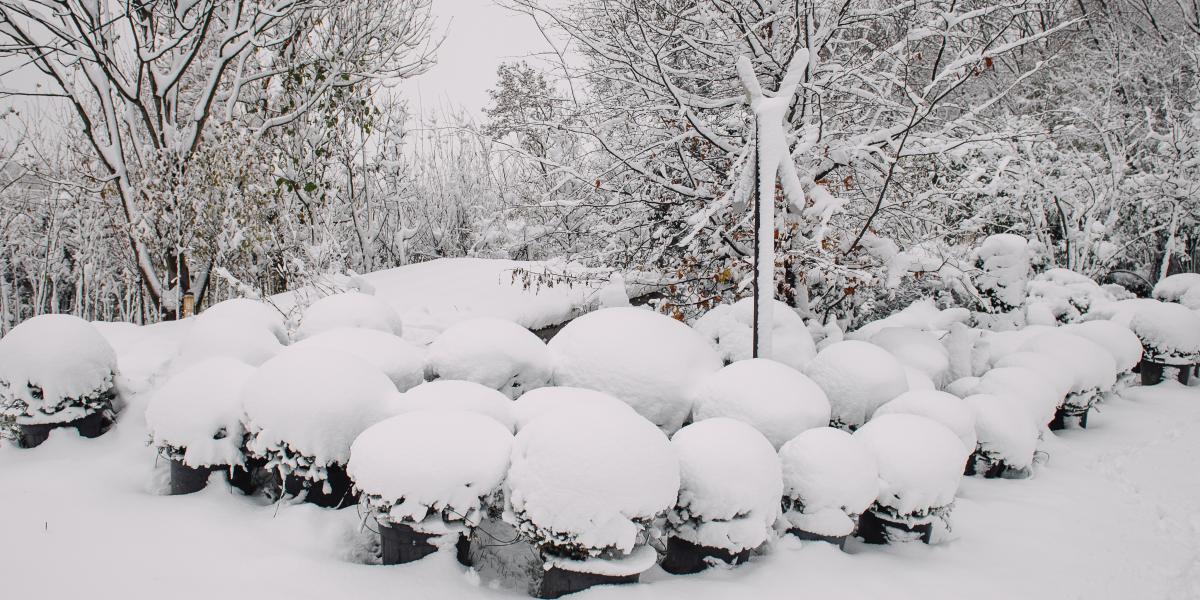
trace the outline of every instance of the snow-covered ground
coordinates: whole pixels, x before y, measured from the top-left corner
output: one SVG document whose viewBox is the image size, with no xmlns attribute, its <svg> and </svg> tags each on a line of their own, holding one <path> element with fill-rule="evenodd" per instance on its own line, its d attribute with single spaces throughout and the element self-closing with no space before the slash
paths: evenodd
<svg viewBox="0 0 1200 600">
<path fill-rule="evenodd" d="M 938 545 L 867 546 L 852 540 L 844 553 L 824 544 L 781 540 L 744 566 L 685 576 L 668 575 L 655 567 L 636 585 L 594 588 L 580 598 L 789 598 L 793 597 L 900 598 L 1194 599 L 1200 596 L 1200 477 L 1194 458 L 1200 453 L 1200 389 L 1167 382 L 1152 388 L 1137 387 L 1102 405 L 1086 429 L 1047 434 L 1041 459 L 1029 480 L 964 479 L 952 518 L 952 540 Z M 448 551 L 405 566 L 372 566 L 374 535 L 354 508 L 336 511 L 303 504 L 274 504 L 215 485 L 198 494 L 166 497 L 166 466 L 149 446 L 143 415 L 151 376 L 163 367 L 172 343 L 189 327 L 186 322 L 141 328 L 107 324 L 101 329 L 116 349 L 130 403 L 116 427 L 99 439 L 85 440 L 68 431 L 56 431 L 44 445 L 30 450 L 0 447 L 0 574 L 4 598 L 88 597 L 134 599 L 241 597 L 284 598 L 478 598 L 523 597 L 515 592 L 488 589 Z"/>
</svg>

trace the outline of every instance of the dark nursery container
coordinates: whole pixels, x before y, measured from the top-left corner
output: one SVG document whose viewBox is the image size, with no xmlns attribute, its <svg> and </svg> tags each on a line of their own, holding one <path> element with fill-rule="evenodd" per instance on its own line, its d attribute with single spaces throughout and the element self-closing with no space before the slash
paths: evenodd
<svg viewBox="0 0 1200 600">
<path fill-rule="evenodd" d="M 923 543 L 930 544 L 932 535 L 932 524 L 926 523 L 913 525 L 905 523 L 896 522 L 883 518 L 871 511 L 867 511 L 860 518 L 858 529 L 858 536 L 862 538 L 865 543 L 879 545 L 892 543 L 897 538 L 911 538 L 917 535 Z"/>
<path fill-rule="evenodd" d="M 669 573 L 676 574 L 689 574 L 701 572 L 709 567 L 711 560 L 719 560 L 727 564 L 734 565 L 746 562 L 750 555 L 750 548 L 736 553 L 723 548 L 703 546 L 673 536 L 668 539 L 667 552 L 660 566 Z"/>
<path fill-rule="evenodd" d="M 555 566 L 545 571 L 537 597 L 544 599 L 550 599 L 559 598 L 565 595 L 582 591 L 597 585 L 637 583 L 639 579 L 638 574 L 616 576 L 572 571 Z"/>
<path fill-rule="evenodd" d="M 343 466 L 334 464 L 326 468 L 326 480 L 322 482 L 314 482 L 290 473 L 284 480 L 282 485 L 284 493 L 290 496 L 299 497 L 303 494 L 304 501 L 321 507 L 340 509 L 358 504 L 358 496 L 353 489 L 353 483 Z M 329 488 L 329 492 L 324 491 L 327 484 Z"/>
<path fill-rule="evenodd" d="M 96 438 L 103 434 L 111 425 L 111 421 L 102 411 L 93 413 L 72 421 L 60 423 L 28 424 L 18 424 L 19 444 L 22 448 L 35 448 L 47 440 L 52 430 L 59 428 L 74 428 L 82 438 Z"/>
</svg>

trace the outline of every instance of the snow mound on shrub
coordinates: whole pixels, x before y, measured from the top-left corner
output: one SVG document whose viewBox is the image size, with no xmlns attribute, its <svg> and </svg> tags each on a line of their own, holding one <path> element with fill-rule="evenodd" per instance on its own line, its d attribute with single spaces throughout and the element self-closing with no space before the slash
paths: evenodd
<svg viewBox="0 0 1200 600">
<path fill-rule="evenodd" d="M 466 411 L 445 410 L 441 411 L 416 411 L 388 418 L 367 428 L 352 443 L 347 471 L 357 488 L 367 496 L 368 503 L 389 521 L 419 523 L 431 515 L 449 521 L 462 520 L 472 526 L 478 523 L 482 500 L 496 492 L 507 473 L 513 437 L 510 431 L 490 417 Z"/>
<path fill-rule="evenodd" d="M 1034 424 L 1020 405 L 1013 403 L 1007 398 L 989 394 L 976 394 L 966 398 L 965 402 L 973 412 L 978 438 L 979 450 L 987 457 L 1002 461 L 1013 469 L 1025 469 L 1032 465 L 1040 433 L 1040 427 Z"/>
<path fill-rule="evenodd" d="M 493 419 L 512 432 L 516 423 L 513 413 L 513 401 L 497 391 L 474 382 L 454 380 L 438 380 L 421 384 L 400 395 L 393 405 L 395 412 L 400 413 L 422 410 L 463 410 L 484 415 Z"/>
<path fill-rule="evenodd" d="M 856 524 L 856 517 L 868 509 L 879 495 L 879 481 L 877 465 L 873 454 L 860 440 L 842 430 L 826 427 L 805 431 L 784 445 L 779 452 L 783 471 L 784 497 L 793 501 L 793 508 L 784 514 L 791 526 L 808 532 L 830 536 L 843 536 L 852 533 Z"/>
<path fill-rule="evenodd" d="M 112 347 L 90 323 L 72 315 L 49 314 L 33 317 L 19 324 L 0 340 L 0 407 L 11 410 L 11 403 L 18 400 L 26 406 L 25 415 L 40 421 L 34 413 L 57 414 L 56 420 L 70 421 L 86 415 L 62 404 L 62 400 L 79 398 L 111 389 L 117 368 L 117 357 Z M 35 398 L 29 386 L 40 388 L 41 398 Z"/>
<path fill-rule="evenodd" d="M 1200 316 L 1183 306 L 1175 303 L 1158 302 L 1139 306 L 1129 322 L 1129 327 L 1141 341 L 1147 358 L 1159 363 L 1182 365 L 1200 362 Z"/>
<path fill-rule="evenodd" d="M 247 381 L 242 392 L 247 428 L 254 436 L 249 445 L 250 452 L 263 456 L 287 446 L 291 451 L 313 459 L 315 465 L 345 464 L 349 457 L 350 444 L 363 430 L 386 417 L 388 404 L 398 393 L 390 380 L 377 369 L 354 356 L 317 348 L 291 348 L 263 364 Z"/>
<path fill-rule="evenodd" d="M 350 327 L 373 329 L 399 336 L 403 333 L 401 317 L 390 305 L 375 296 L 353 291 L 349 291 L 324 297 L 310 305 L 304 312 L 300 325 L 296 333 L 296 339 L 301 340 L 332 329 Z"/>
<path fill-rule="evenodd" d="M 965 452 L 964 457 L 969 455 L 976 449 L 976 439 L 975 424 L 973 414 L 969 406 L 962 399 L 948 392 L 936 391 L 909 391 L 884 404 L 874 411 L 872 419 L 889 414 L 909 414 L 927 417 L 947 427 L 959 438 Z"/>
<path fill-rule="evenodd" d="M 606 392 L 630 404 L 637 412 L 668 432 L 677 431 L 691 411 L 690 388 L 698 380 L 722 367 L 722 361 L 703 336 L 681 322 L 648 310 L 631 308 L 607 308 L 587 314 L 566 325 L 548 344 L 555 361 L 554 381 L 556 385 L 582 387 Z"/>
<path fill-rule="evenodd" d="M 1180 297 L 1179 303 L 1184 306 L 1194 311 L 1200 310 L 1200 285 L 1191 288 Z"/>
<path fill-rule="evenodd" d="M 828 425 L 831 415 L 831 407 L 824 391 L 808 377 L 796 370 L 772 360 L 759 358 L 735 362 L 702 379 L 694 388 L 693 421 L 723 417 L 735 419 L 756 428 L 777 448 L 806 429 Z"/>
<path fill-rule="evenodd" d="M 1039 274 L 1028 284 L 1028 304 L 1041 304 L 1061 323 L 1073 322 L 1099 304 L 1111 303 L 1115 299 L 1092 279 L 1081 274 L 1063 268 L 1054 268 Z"/>
<path fill-rule="evenodd" d="M 870 322 L 846 335 L 846 339 L 863 341 L 868 340 L 881 330 L 889 328 L 907 328 L 925 331 L 942 331 L 950 329 L 952 324 L 966 322 L 970 317 L 970 313 L 967 309 L 958 307 L 938 309 L 932 299 L 926 298 L 914 302 L 904 309 L 885 318 Z"/>
<path fill-rule="evenodd" d="M 1045 381 L 1049 383 L 1055 395 L 1060 401 L 1072 391 L 1075 382 L 1075 378 L 1072 368 L 1064 361 L 1049 355 L 1026 351 L 1008 354 L 996 362 L 995 368 L 1023 368 L 1031 370 L 1041 375 Z"/>
<path fill-rule="evenodd" d="M 392 334 L 372 329 L 356 328 L 337 328 L 324 331 L 294 344 L 293 348 L 318 348 L 353 355 L 378 369 L 388 377 L 399 391 L 405 391 L 423 382 L 425 367 L 425 351 L 409 342 Z"/>
<path fill-rule="evenodd" d="M 1053 420 L 1058 406 L 1064 401 L 1065 393 L 1059 394 L 1054 383 L 1038 371 L 1028 367 L 998 367 L 987 372 L 963 397 L 978 394 L 992 395 L 1010 399 L 1021 407 L 1026 417 L 1039 429 Z"/>
<path fill-rule="evenodd" d="M 754 305 L 752 296 L 730 304 L 722 304 L 712 309 L 695 321 L 692 327 L 708 339 L 726 364 L 752 358 L 753 318 Z M 803 320 L 793 309 L 783 302 L 773 300 L 772 351 L 767 357 L 799 370 L 816 355 L 816 349 L 812 336 Z"/>
<path fill-rule="evenodd" d="M 866 342 L 849 340 L 832 344 L 821 351 L 808 365 L 805 373 L 825 391 L 832 408 L 832 419 L 852 428 L 860 425 L 881 405 L 907 391 L 907 378 L 902 365 L 893 355 L 879 347 Z"/>
<path fill-rule="evenodd" d="M 579 411 L 563 410 L 542 417 L 532 422 L 518 433 L 514 442 L 510 469 L 505 487 L 510 507 L 520 524 L 520 531 L 540 545 L 583 545 L 594 556 L 607 549 L 615 549 L 627 554 L 633 549 L 645 527 L 643 523 L 669 510 L 676 503 L 680 480 L 678 459 L 667 437 L 650 422 L 640 417 L 616 411 Z"/>
<path fill-rule="evenodd" d="M 905 365 L 904 369 L 909 390 L 933 390 L 938 388 L 932 380 L 923 372 Z"/>
<path fill-rule="evenodd" d="M 1186 293 L 1195 288 L 1200 288 L 1200 273 L 1179 273 L 1162 278 L 1155 285 L 1152 292 L 1152 298 L 1166 302 L 1180 302 Z"/>
<path fill-rule="evenodd" d="M 628 404 L 608 394 L 590 389 L 565 386 L 549 386 L 528 391 L 512 403 L 512 409 L 517 429 L 520 430 L 539 417 L 561 410 L 614 410 L 637 414 Z"/>
<path fill-rule="evenodd" d="M 984 331 L 982 337 L 984 349 L 986 353 L 988 365 L 995 366 L 996 362 L 1008 355 L 1019 351 L 1026 342 L 1044 333 L 1056 331 L 1056 326 L 1038 325 L 1031 325 L 1021 329 L 994 332 Z"/>
<path fill-rule="evenodd" d="M 972 394 L 982 378 L 971 376 L 957 379 L 946 386 L 945 391 L 960 398 L 964 398 Z"/>
<path fill-rule="evenodd" d="M 758 547 L 766 541 L 779 514 L 783 488 L 780 462 L 774 447 L 759 431 L 740 421 L 727 418 L 713 418 L 683 427 L 670 439 L 679 459 L 680 485 L 677 506 L 668 514 L 668 522 L 673 534 L 680 538 L 702 546 L 726 549 L 733 553 Z"/>
<path fill-rule="evenodd" d="M 282 344 L 287 344 L 289 340 L 286 322 L 283 314 L 277 309 L 268 303 L 258 300 L 243 298 L 236 298 L 223 301 L 213 305 L 196 316 L 197 324 L 217 322 L 232 322 L 248 328 L 266 329 Z"/>
<path fill-rule="evenodd" d="M 1068 325 L 1063 327 L 1063 331 L 1075 335 L 1086 338 L 1103 347 L 1114 359 L 1118 373 L 1128 372 L 1140 362 L 1143 351 L 1141 342 L 1137 335 L 1127 327 L 1113 321 L 1101 320 L 1093 320 Z"/>
<path fill-rule="evenodd" d="M 996 308 L 1007 310 L 1023 305 L 1026 292 L 1026 285 L 1031 273 L 1031 260 L 1034 254 L 1027 239 L 1021 236 L 1012 234 L 996 234 L 987 237 L 975 251 L 975 259 L 981 265 L 982 273 L 976 277 L 976 287 L 1000 303 Z"/>
<path fill-rule="evenodd" d="M 882 348 L 890 353 L 904 366 L 914 368 L 922 372 L 937 386 L 944 385 L 950 366 L 949 352 L 936 336 L 928 332 L 911 328 L 902 328 L 890 327 L 881 330 L 870 338 L 869 342 Z"/>
<path fill-rule="evenodd" d="M 248 325 L 235 319 L 197 319 L 180 344 L 178 355 L 172 360 L 171 371 L 177 371 L 210 358 L 221 357 L 232 358 L 251 366 L 259 366 L 278 354 L 285 348 L 270 330 L 256 325 Z"/>
<path fill-rule="evenodd" d="M 545 343 L 530 331 L 510 321 L 494 318 L 479 318 L 463 321 L 448 328 L 429 346 L 428 369 L 430 377 L 472 381 L 501 392 L 512 399 L 526 391 L 547 385 L 551 377 L 553 368 L 550 352 Z"/>
<path fill-rule="evenodd" d="M 184 451 L 182 462 L 192 467 L 245 464 L 242 446 L 245 431 L 242 423 L 243 409 L 241 393 L 244 385 L 254 372 L 254 367 L 235 359 L 226 357 L 214 357 L 189 366 L 171 376 L 163 385 L 153 392 L 144 415 L 155 447 Z"/>
<path fill-rule="evenodd" d="M 1089 339 L 1061 331 L 1055 331 L 1042 334 L 1026 342 L 1020 349 L 1055 358 L 1068 368 L 1073 376 L 1071 392 L 1084 392 L 1096 389 L 1103 391 L 1110 390 L 1115 384 L 1117 371 L 1115 362 L 1110 354 L 1102 347 Z"/>
<path fill-rule="evenodd" d="M 892 509 L 901 516 L 949 505 L 953 501 L 965 469 L 966 458 L 963 454 L 961 441 L 953 432 L 934 420 L 922 416 L 905 414 L 889 414 L 873 419 L 854 433 L 854 437 L 863 442 L 875 457 L 879 473 L 880 490 L 876 501 L 881 506 Z"/>
</svg>

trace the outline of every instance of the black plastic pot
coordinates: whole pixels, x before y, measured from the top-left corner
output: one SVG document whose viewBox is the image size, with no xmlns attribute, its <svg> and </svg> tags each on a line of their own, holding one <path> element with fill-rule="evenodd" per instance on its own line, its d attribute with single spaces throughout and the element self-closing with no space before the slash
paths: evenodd
<svg viewBox="0 0 1200 600">
<path fill-rule="evenodd" d="M 917 535 L 923 543 L 931 544 L 932 530 L 932 524 L 928 523 L 913 525 L 892 521 L 881 517 L 872 511 L 868 511 L 860 517 L 857 533 L 867 544 L 891 544 L 898 538 L 909 538 Z"/>
<path fill-rule="evenodd" d="M 966 476 L 980 476 L 987 478 L 1024 479 L 1029 477 L 1031 473 L 1028 469 L 1015 469 L 1002 461 L 995 463 L 977 452 L 973 454 L 967 462 L 964 472 Z"/>
<path fill-rule="evenodd" d="M 290 473 L 283 482 L 284 494 L 298 497 L 303 494 L 304 500 L 309 503 L 326 508 L 344 508 L 358 503 L 358 495 L 354 492 L 352 482 L 344 467 L 340 465 L 331 465 L 326 469 L 327 477 L 325 482 L 313 482 Z M 326 482 L 330 489 L 329 493 L 325 492 Z"/>
<path fill-rule="evenodd" d="M 825 542 L 836 546 L 841 549 L 844 549 L 847 540 L 849 536 L 830 536 L 811 532 L 796 528 L 789 528 L 788 533 L 804 541 L 808 541 Z"/>
<path fill-rule="evenodd" d="M 180 495 L 194 493 L 204 489 L 212 472 L 227 469 L 225 465 L 220 465 L 201 467 L 191 467 L 178 460 L 171 460 L 170 465 L 170 495 Z"/>
<path fill-rule="evenodd" d="M 667 552 L 660 566 L 669 573 L 676 574 L 689 574 L 701 572 L 710 566 L 710 559 L 716 559 L 734 565 L 743 563 L 749 558 L 750 548 L 736 553 L 723 548 L 703 546 L 673 536 L 668 539 Z"/>
<path fill-rule="evenodd" d="M 639 574 L 616 576 L 572 571 L 560 568 L 556 566 L 545 571 L 537 597 L 545 599 L 551 599 L 558 598 L 564 595 L 582 591 L 597 585 L 636 583 L 639 579 Z"/>
<path fill-rule="evenodd" d="M 105 415 L 103 411 L 98 411 L 72 421 L 60 423 L 34 424 L 18 424 L 19 446 L 23 448 L 35 448 L 47 440 L 51 431 L 58 428 L 75 428 L 81 437 L 88 438 L 96 438 L 103 434 L 112 423 Z"/>
<path fill-rule="evenodd" d="M 264 471 L 267 463 L 265 459 L 247 457 L 244 465 L 235 466 L 229 471 L 228 480 L 231 485 L 247 495 L 252 495 L 270 481 L 270 475 Z"/>
<path fill-rule="evenodd" d="M 438 535 L 415 531 L 410 525 L 395 523 L 379 523 L 382 564 L 387 565 L 405 564 L 422 558 L 436 552 L 437 547 L 429 542 Z"/>
<path fill-rule="evenodd" d="M 1054 418 L 1048 425 L 1051 431 L 1057 431 L 1066 429 L 1066 419 L 1070 418 L 1077 419 L 1080 427 L 1086 430 L 1090 408 L 1086 409 L 1082 412 L 1070 411 L 1065 410 L 1063 407 L 1059 407 L 1056 411 Z"/>
<path fill-rule="evenodd" d="M 1177 366 L 1154 362 L 1143 359 L 1139 365 L 1140 369 L 1141 383 L 1146 386 L 1155 385 L 1162 382 L 1165 378 L 1167 368 L 1172 368 L 1176 370 L 1176 379 L 1182 384 L 1187 385 L 1190 379 L 1192 372 L 1198 368 L 1196 365 L 1183 365 Z"/>
</svg>

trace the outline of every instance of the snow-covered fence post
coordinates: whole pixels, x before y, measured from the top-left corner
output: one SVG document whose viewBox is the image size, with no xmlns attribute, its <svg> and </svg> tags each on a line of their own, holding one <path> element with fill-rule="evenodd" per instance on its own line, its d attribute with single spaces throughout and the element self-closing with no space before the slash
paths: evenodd
<svg viewBox="0 0 1200 600">
<path fill-rule="evenodd" d="M 784 125 L 784 119 L 796 93 L 798 83 L 810 59 L 807 49 L 798 49 L 793 56 L 778 91 L 771 93 L 762 89 L 749 58 L 744 55 L 738 58 L 736 68 L 755 118 L 755 166 L 756 172 L 754 200 L 755 244 L 754 308 L 752 337 L 753 357 L 768 358 L 772 347 L 771 332 L 772 328 L 775 255 L 774 242 L 774 193 L 777 174 L 784 171 L 794 177 L 794 167 Z M 792 187 L 785 184 L 785 189 Z"/>
</svg>

